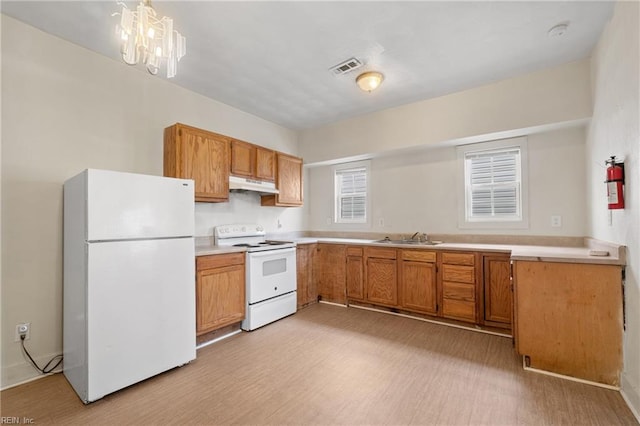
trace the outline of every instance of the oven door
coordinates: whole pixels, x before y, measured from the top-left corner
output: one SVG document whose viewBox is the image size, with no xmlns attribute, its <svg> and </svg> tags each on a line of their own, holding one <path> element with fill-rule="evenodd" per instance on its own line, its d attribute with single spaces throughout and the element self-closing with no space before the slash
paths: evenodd
<svg viewBox="0 0 640 426">
<path fill-rule="evenodd" d="M 296 289 L 296 248 L 288 248 L 286 249 L 280 249 L 247 253 L 247 299 L 249 304 L 255 303 L 297 290 Z"/>
</svg>

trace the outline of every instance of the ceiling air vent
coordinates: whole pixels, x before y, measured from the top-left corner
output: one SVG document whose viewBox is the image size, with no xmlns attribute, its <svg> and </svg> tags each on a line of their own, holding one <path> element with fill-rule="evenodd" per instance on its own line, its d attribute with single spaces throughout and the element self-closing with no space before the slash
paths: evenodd
<svg viewBox="0 0 640 426">
<path fill-rule="evenodd" d="M 359 60 L 355 58 L 351 58 L 335 66 L 330 68 L 330 70 L 333 74 L 338 75 L 345 74 L 355 69 L 357 69 L 363 66 L 363 63 Z"/>
</svg>

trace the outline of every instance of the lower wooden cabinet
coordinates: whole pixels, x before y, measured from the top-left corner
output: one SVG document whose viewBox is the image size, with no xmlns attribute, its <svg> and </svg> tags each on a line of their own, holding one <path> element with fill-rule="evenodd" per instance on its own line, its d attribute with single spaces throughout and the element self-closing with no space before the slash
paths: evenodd
<svg viewBox="0 0 640 426">
<path fill-rule="evenodd" d="M 317 244 L 313 267 L 313 275 L 317 285 L 318 296 L 322 300 L 342 304 L 346 304 L 346 264 L 345 260 L 346 256 L 346 245 L 338 244 L 324 244 Z"/>
<path fill-rule="evenodd" d="M 444 252 L 441 256 L 442 308 L 441 315 L 446 318 L 475 323 L 477 320 L 477 300 L 476 271 L 475 267 L 476 261 L 476 254 L 460 252 L 452 253 Z"/>
<path fill-rule="evenodd" d="M 511 272 L 510 255 L 493 254 L 493 255 L 483 255 L 484 308 L 484 324 L 504 328 L 511 328 L 512 316 L 512 307 Z"/>
<path fill-rule="evenodd" d="M 526 261 L 514 261 L 514 334 L 517 352 L 525 357 L 525 361 L 530 367 L 618 387 L 622 363 L 623 310 L 622 301 L 622 267 L 617 265 L 576 264 Z"/>
<path fill-rule="evenodd" d="M 366 301 L 375 304 L 394 307 L 398 305 L 398 295 L 397 272 L 396 253 L 396 249 L 367 247 L 365 249 L 365 277 Z"/>
<path fill-rule="evenodd" d="M 245 317 L 245 253 L 240 253 L 202 256 L 196 257 L 196 334 L 201 335 L 225 326 L 242 321 Z"/>
<path fill-rule="evenodd" d="M 296 269 L 297 267 L 297 306 L 300 308 L 317 301 L 318 294 L 313 275 L 313 264 L 316 248 L 316 244 L 306 244 L 302 245 L 298 245 L 296 250 L 297 260 Z"/>
<path fill-rule="evenodd" d="M 437 315 L 439 309 L 437 293 L 436 253 L 416 250 L 402 250 L 399 262 L 400 306 L 405 309 L 433 315 Z"/>
<path fill-rule="evenodd" d="M 346 290 L 347 298 L 351 300 L 363 301 L 365 297 L 364 286 L 364 270 L 363 247 L 347 247 L 346 268 Z"/>
</svg>

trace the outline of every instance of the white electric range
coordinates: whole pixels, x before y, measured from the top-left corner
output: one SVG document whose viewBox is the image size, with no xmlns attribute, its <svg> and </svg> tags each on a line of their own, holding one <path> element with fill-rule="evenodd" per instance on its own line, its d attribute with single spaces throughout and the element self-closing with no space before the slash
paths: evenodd
<svg viewBox="0 0 640 426">
<path fill-rule="evenodd" d="M 266 240 L 266 233 L 262 226 L 254 224 L 234 224 L 214 227 L 214 243 L 219 246 L 225 246 L 246 247 L 246 317 L 241 326 L 243 330 L 250 331 L 295 313 L 297 308 L 296 247 L 294 242 Z"/>
</svg>

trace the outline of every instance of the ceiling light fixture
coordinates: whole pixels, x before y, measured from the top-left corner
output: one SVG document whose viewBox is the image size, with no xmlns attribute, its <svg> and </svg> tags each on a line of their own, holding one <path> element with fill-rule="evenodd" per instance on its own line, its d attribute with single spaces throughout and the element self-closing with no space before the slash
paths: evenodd
<svg viewBox="0 0 640 426">
<path fill-rule="evenodd" d="M 383 74 L 373 71 L 360 74 L 356 79 L 356 84 L 364 91 L 370 92 L 378 88 L 384 79 Z"/>
<path fill-rule="evenodd" d="M 124 3 L 119 2 L 122 6 L 121 21 L 117 29 L 122 41 L 121 51 L 123 61 L 131 66 L 141 62 L 145 64 L 149 73 L 156 75 L 160 67 L 160 62 L 166 59 L 167 78 L 175 77 L 177 70 L 177 62 L 186 54 L 186 39 L 178 32 L 173 29 L 173 19 L 167 17 L 157 18 L 156 13 L 151 4 L 150 0 L 142 0 L 135 11 L 128 9 Z"/>
</svg>

